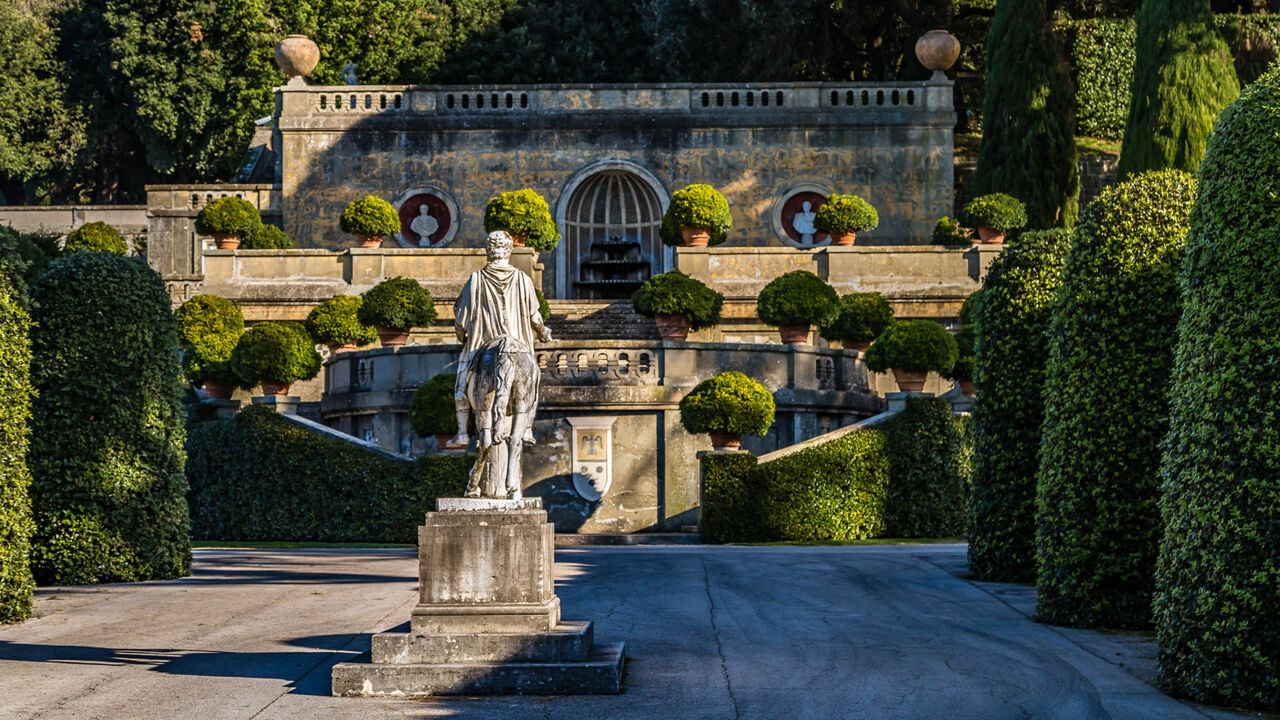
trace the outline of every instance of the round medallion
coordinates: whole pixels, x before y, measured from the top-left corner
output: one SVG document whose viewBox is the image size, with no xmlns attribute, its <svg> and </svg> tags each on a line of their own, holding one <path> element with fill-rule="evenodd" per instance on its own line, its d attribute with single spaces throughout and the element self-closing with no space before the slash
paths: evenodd
<svg viewBox="0 0 1280 720">
<path fill-rule="evenodd" d="M 397 204 L 401 227 L 396 239 L 401 246 L 426 248 L 447 246 L 457 233 L 456 205 L 447 194 L 434 188 L 416 188 L 401 194 Z"/>
<path fill-rule="evenodd" d="M 782 203 L 779 218 L 781 229 L 792 242 L 799 247 L 814 247 L 828 244 L 828 234 L 819 232 L 814 225 L 818 208 L 825 202 L 825 195 L 809 190 L 803 190 L 792 194 Z"/>
</svg>

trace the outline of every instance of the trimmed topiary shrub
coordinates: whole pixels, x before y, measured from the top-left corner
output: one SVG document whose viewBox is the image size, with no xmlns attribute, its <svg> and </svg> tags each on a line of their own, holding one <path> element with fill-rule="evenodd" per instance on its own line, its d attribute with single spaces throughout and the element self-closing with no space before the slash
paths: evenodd
<svg viewBox="0 0 1280 720">
<path fill-rule="evenodd" d="M 889 537 L 956 537 L 964 532 L 971 471 L 969 464 L 971 449 L 967 445 L 970 440 L 961 422 L 954 418 L 950 401 L 935 397 L 907 397 L 905 409 L 877 428 L 885 435 L 890 478 L 885 503 L 885 534 Z"/>
<path fill-rule="evenodd" d="M 676 270 L 651 277 L 632 295 L 632 306 L 637 313 L 650 317 L 661 315 L 678 315 L 688 318 L 692 331 L 720 325 L 724 296 L 713 290 L 700 281 Z"/>
<path fill-rule="evenodd" d="M 1016 198 L 1003 193 L 993 193 L 972 199 L 962 210 L 962 220 L 969 226 L 990 228 L 999 232 L 1006 232 L 1024 227 L 1027 223 L 1026 209 L 1023 203 Z"/>
<path fill-rule="evenodd" d="M 309 335 L 316 343 L 339 346 L 344 345 L 353 345 L 360 346 L 375 343 L 378 338 L 376 330 L 371 326 L 363 324 L 358 320 L 358 312 L 363 302 L 362 298 L 339 294 L 313 308 L 304 324 Z"/>
<path fill-rule="evenodd" d="M 1195 179 L 1180 170 L 1143 174 L 1129 182 L 1106 189 L 1086 209 L 1075 231 L 1051 325 L 1037 498 L 1038 618 L 1051 623 L 1088 627 L 1137 628 L 1148 627 L 1160 530 L 1158 499 L 1159 445 L 1168 430 L 1167 390 L 1181 306 L 1176 274 L 1195 193 Z"/>
<path fill-rule="evenodd" d="M 688 432 L 696 434 L 717 431 L 735 435 L 756 434 L 765 435 L 774 422 L 775 403 L 771 393 L 763 385 L 740 372 L 730 371 L 721 373 L 699 383 L 679 403 L 681 423 Z"/>
<path fill-rule="evenodd" d="M 868 369 L 882 373 L 894 368 L 914 372 L 949 372 L 955 364 L 958 354 L 956 341 L 948 331 L 939 324 L 931 320 L 909 320 L 895 323 L 885 328 L 866 351 L 865 362 Z"/>
<path fill-rule="evenodd" d="M 128 245 L 118 231 L 112 226 L 105 222 L 98 221 L 85 224 L 74 230 L 68 235 L 65 246 L 65 252 L 69 253 L 84 252 L 108 252 L 121 255 L 128 255 Z"/>
<path fill-rule="evenodd" d="M 262 223 L 247 232 L 243 238 L 239 249 L 293 249 L 293 242 L 283 230 L 271 224 Z"/>
<path fill-rule="evenodd" d="M 396 277 L 384 280 L 363 294 L 363 301 L 357 311 L 357 319 L 361 324 L 407 331 L 415 327 L 428 327 L 436 320 L 437 314 L 431 294 L 416 281 L 410 278 Z"/>
<path fill-rule="evenodd" d="M 683 241 L 681 228 L 685 227 L 706 229 L 710 236 L 709 245 L 716 245 L 724 242 L 732 225 L 732 217 L 727 199 L 714 187 L 704 184 L 692 184 L 673 193 L 660 229 L 660 236 L 664 243 L 672 246 L 681 245 Z"/>
<path fill-rule="evenodd" d="M 840 298 L 832 287 L 816 275 L 808 271 L 796 270 L 777 277 L 762 289 L 757 299 L 757 315 L 765 323 L 773 326 L 792 325 L 816 325 L 820 327 L 828 324 L 836 318 L 840 310 Z"/>
<path fill-rule="evenodd" d="M 560 233 L 551 215 L 549 205 L 541 195 L 532 189 L 523 189 L 516 191 L 503 193 L 491 199 L 486 206 L 484 224 L 486 233 L 502 230 L 508 232 L 515 239 L 522 239 L 528 247 L 541 251 L 552 251 L 559 243 Z"/>
<path fill-rule="evenodd" d="M 234 301 L 211 294 L 203 294 L 190 298 L 175 313 L 180 344 L 191 347 L 203 337 L 220 334 L 231 334 L 238 337 L 245 327 L 242 311 Z"/>
<path fill-rule="evenodd" d="M 340 230 L 350 234 L 377 237 L 393 235 L 401 230 L 399 215 L 391 204 L 377 196 L 369 195 L 351 202 L 344 209 L 340 218 Z"/>
<path fill-rule="evenodd" d="M 0 270 L 0 623 L 15 622 L 30 615 L 34 582 L 30 567 L 30 539 L 34 530 L 29 495 L 30 475 L 27 464 L 28 434 L 33 390 L 30 380 L 31 351 L 29 337 L 30 319 L 5 271 Z"/>
<path fill-rule="evenodd" d="M 183 370 L 189 382 L 194 386 L 199 386 L 208 381 L 251 388 L 254 383 L 246 384 L 231 366 L 231 358 L 240 338 L 239 333 L 219 333 L 202 336 L 195 343 L 184 348 L 183 353 Z"/>
<path fill-rule="evenodd" d="M 425 438 L 440 435 L 456 435 L 459 429 L 454 394 L 457 377 L 455 373 L 443 373 L 435 376 L 417 388 L 413 396 L 409 412 L 410 425 L 417 434 Z"/>
<path fill-rule="evenodd" d="M 1280 405 L 1279 340 L 1280 312 L 1277 212 L 1280 180 L 1280 68 L 1274 67 L 1221 113 L 1198 174 L 1199 186 L 1179 278 L 1183 302 L 1170 391 L 1170 430 L 1164 445 L 1160 505 L 1165 529 L 1159 553 L 1153 611 L 1159 645 L 1160 680 L 1171 692 L 1203 702 L 1273 711 L 1280 709 L 1280 427 L 1275 414 Z"/>
<path fill-rule="evenodd" d="M 840 298 L 838 313 L 833 320 L 821 328 L 821 336 L 828 340 L 844 341 L 846 344 L 872 341 L 890 325 L 894 323 L 893 309 L 881 293 L 869 292 L 847 294 Z"/>
<path fill-rule="evenodd" d="M 314 378 L 320 371 L 322 360 L 302 325 L 298 323 L 268 321 L 255 325 L 241 335 L 229 358 L 230 367 L 245 388 L 252 387 L 265 379 L 286 386 L 298 381 Z"/>
<path fill-rule="evenodd" d="M 969 233 L 955 220 L 945 216 L 938 220 L 932 232 L 931 238 L 932 244 L 948 246 L 961 246 L 970 244 Z"/>
<path fill-rule="evenodd" d="M 762 540 L 765 535 L 757 495 L 751 491 L 750 477 L 757 464 L 756 457 L 748 452 L 733 453 L 706 453 L 700 458 L 701 476 L 701 507 L 698 529 L 701 540 L 706 543 L 753 542 Z"/>
<path fill-rule="evenodd" d="M 766 538 L 772 540 L 853 540 L 881 536 L 884 530 L 883 516 L 889 471 L 884 435 L 875 431 L 854 431 L 842 437 L 759 465 L 749 477 L 749 482 L 759 487 L 762 524 Z"/>
<path fill-rule="evenodd" d="M 79 253 L 55 261 L 33 287 L 32 377 L 37 393 L 32 412 L 31 495 L 36 531 L 33 541 L 33 569 L 39 582 L 53 584 L 129 581 L 180 576 L 189 573 L 188 519 L 183 471 L 184 411 L 180 400 L 184 385 L 177 354 L 178 336 L 164 282 L 143 260 L 103 253 Z"/>
<path fill-rule="evenodd" d="M 242 237 L 262 224 L 260 214 L 252 204 L 241 198 L 228 196 L 211 200 L 201 209 L 196 218 L 195 225 L 197 233 L 204 235 L 238 235 Z"/>
<path fill-rule="evenodd" d="M 1047 333 L 1053 301 L 1059 288 L 1070 233 L 1060 230 L 1025 233 L 1002 251 L 989 267 L 977 307 L 974 382 L 980 401 L 974 406 L 974 467 L 969 515 L 969 569 L 980 579 L 1019 582 L 1035 577 L 1035 487 L 1039 467 L 1040 429 L 1043 419 L 1042 391 L 1048 352 Z"/>
<path fill-rule="evenodd" d="M 193 425 L 187 444 L 193 536 L 204 539 L 241 541 L 416 542 L 417 528 L 425 513 L 433 510 L 436 497 L 462 495 L 475 455 L 439 454 L 422 457 L 414 463 L 390 458 L 294 425 L 266 406 L 249 406 L 231 420 L 214 420 Z"/>
<path fill-rule="evenodd" d="M 870 203 L 858 196 L 834 194 L 827 197 L 816 213 L 815 227 L 818 231 L 835 236 L 875 229 L 878 225 L 879 219 L 876 210 Z"/>
</svg>

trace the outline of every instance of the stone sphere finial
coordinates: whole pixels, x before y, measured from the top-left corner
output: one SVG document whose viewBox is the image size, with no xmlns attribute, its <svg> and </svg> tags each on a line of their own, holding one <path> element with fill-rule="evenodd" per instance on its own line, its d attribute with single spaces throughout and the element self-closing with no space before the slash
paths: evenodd
<svg viewBox="0 0 1280 720">
<path fill-rule="evenodd" d="M 277 66 L 291 80 L 308 75 L 314 70 L 320 59 L 320 52 L 318 47 L 312 40 L 305 36 L 296 34 L 288 36 L 277 44 L 274 54 Z"/>
<path fill-rule="evenodd" d="M 918 39 L 915 45 L 915 53 L 919 61 L 924 67 L 933 71 L 932 81 L 946 80 L 945 71 L 954 65 L 960 53 L 960 43 L 952 34 L 945 30 L 935 29 L 927 32 Z"/>
</svg>

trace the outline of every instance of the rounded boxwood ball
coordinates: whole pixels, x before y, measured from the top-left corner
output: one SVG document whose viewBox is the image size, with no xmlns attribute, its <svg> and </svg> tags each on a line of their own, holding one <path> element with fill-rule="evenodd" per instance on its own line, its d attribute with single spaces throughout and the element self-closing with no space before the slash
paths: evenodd
<svg viewBox="0 0 1280 720">
<path fill-rule="evenodd" d="M 65 246 L 65 251 L 69 253 L 82 252 L 108 252 L 121 255 L 128 255 L 128 246 L 119 232 L 112 226 L 104 222 L 94 222 L 85 224 L 74 230 L 68 235 Z"/>
<path fill-rule="evenodd" d="M 349 234 L 376 237 L 393 235 L 400 231 L 400 218 L 394 207 L 382 198 L 370 195 L 351 202 L 343 211 L 340 218 L 340 229 Z"/>
<path fill-rule="evenodd" d="M 239 249 L 253 250 L 258 249 L 293 249 L 293 242 L 284 231 L 274 225 L 263 223 L 248 231 L 242 240 Z"/>
<path fill-rule="evenodd" d="M 370 344 L 378 340 L 376 329 L 359 321 L 358 312 L 363 303 L 363 298 L 339 294 L 315 307 L 309 314 L 305 322 L 305 327 L 316 343 L 339 345 L 353 344 L 358 346 Z"/>
<path fill-rule="evenodd" d="M 484 220 L 485 232 L 505 231 L 514 236 L 522 236 L 527 247 L 542 251 L 551 251 L 558 245 L 560 235 L 547 202 L 539 193 L 531 189 L 524 189 L 516 191 L 505 192 L 490 199 L 486 206 Z"/>
<path fill-rule="evenodd" d="M 832 235 L 839 235 L 875 229 L 879 223 L 878 213 L 870 203 L 858 196 L 834 194 L 827 197 L 816 213 L 815 227 L 818 231 Z"/>
<path fill-rule="evenodd" d="M 724 296 L 698 280 L 676 270 L 650 277 L 631 297 L 635 312 L 650 317 L 661 315 L 678 315 L 689 319 L 692 331 L 720 325 Z"/>
<path fill-rule="evenodd" d="M 736 435 L 754 434 L 764 436 L 774 422 L 775 402 L 771 393 L 760 383 L 740 372 L 730 371 L 719 374 L 701 382 L 682 399 L 679 406 L 681 423 L 688 432 L 698 434 L 714 430 Z"/>
<path fill-rule="evenodd" d="M 265 379 L 286 385 L 313 378 L 319 373 L 322 360 L 302 325 L 297 323 L 267 321 L 253 326 L 241 336 L 230 358 L 231 369 L 248 388 Z"/>
<path fill-rule="evenodd" d="M 416 281 L 410 278 L 396 277 L 384 280 L 362 295 L 363 301 L 357 312 L 358 322 L 368 325 L 406 331 L 416 327 L 427 327 L 436 320 L 437 314 L 431 294 Z"/>
<path fill-rule="evenodd" d="M 962 210 L 962 219 L 969 227 L 985 227 L 1002 232 L 1018 229 L 1026 225 L 1027 219 L 1025 205 L 1016 198 L 1004 193 L 994 193 L 972 199 Z"/>
<path fill-rule="evenodd" d="M 211 294 L 202 294 L 191 298 L 178 308 L 175 314 L 180 342 L 185 346 L 192 346 L 202 338 L 210 335 L 225 334 L 232 334 L 238 337 L 245 325 L 242 311 L 234 301 Z"/>
<path fill-rule="evenodd" d="M 195 225 L 197 233 L 204 235 L 214 235 L 223 234 L 243 236 L 262 224 L 260 214 L 252 204 L 241 198 L 229 196 L 212 200 L 201 209 L 196 218 Z"/>
<path fill-rule="evenodd" d="M 732 228 L 732 217 L 727 199 L 715 188 L 706 184 L 692 184 L 673 193 L 661 225 L 660 236 L 666 245 L 680 245 L 683 241 L 681 229 L 686 227 L 707 229 L 710 236 L 709 245 L 721 244 L 726 240 L 728 231 Z"/>
<path fill-rule="evenodd" d="M 895 323 L 885 328 L 867 350 L 865 360 L 868 369 L 878 372 L 885 372 L 894 368 L 916 372 L 949 372 L 955 364 L 958 354 L 957 343 L 953 336 L 938 323 L 930 320 L 909 320 Z"/>
<path fill-rule="evenodd" d="M 834 289 L 815 274 L 805 270 L 796 270 L 777 277 L 762 289 L 758 297 L 757 314 L 762 321 L 772 326 L 793 325 L 816 325 L 820 327 L 829 323 L 834 319 L 839 311 L 840 298 Z"/>
<path fill-rule="evenodd" d="M 821 336 L 829 340 L 866 342 L 875 339 L 883 330 L 894 322 L 893 310 L 882 294 L 874 292 L 845 294 L 840 300 L 838 313 L 834 320 L 821 328 Z"/>
</svg>

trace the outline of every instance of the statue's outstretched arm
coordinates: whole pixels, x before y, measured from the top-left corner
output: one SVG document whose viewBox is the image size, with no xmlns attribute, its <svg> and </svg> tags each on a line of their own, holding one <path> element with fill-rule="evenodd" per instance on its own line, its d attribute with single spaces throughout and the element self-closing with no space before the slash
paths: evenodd
<svg viewBox="0 0 1280 720">
<path fill-rule="evenodd" d="M 535 334 L 540 341 L 545 342 L 552 342 L 553 338 L 549 329 L 543 321 L 540 312 L 535 311 L 530 316 L 530 320 Z"/>
</svg>

